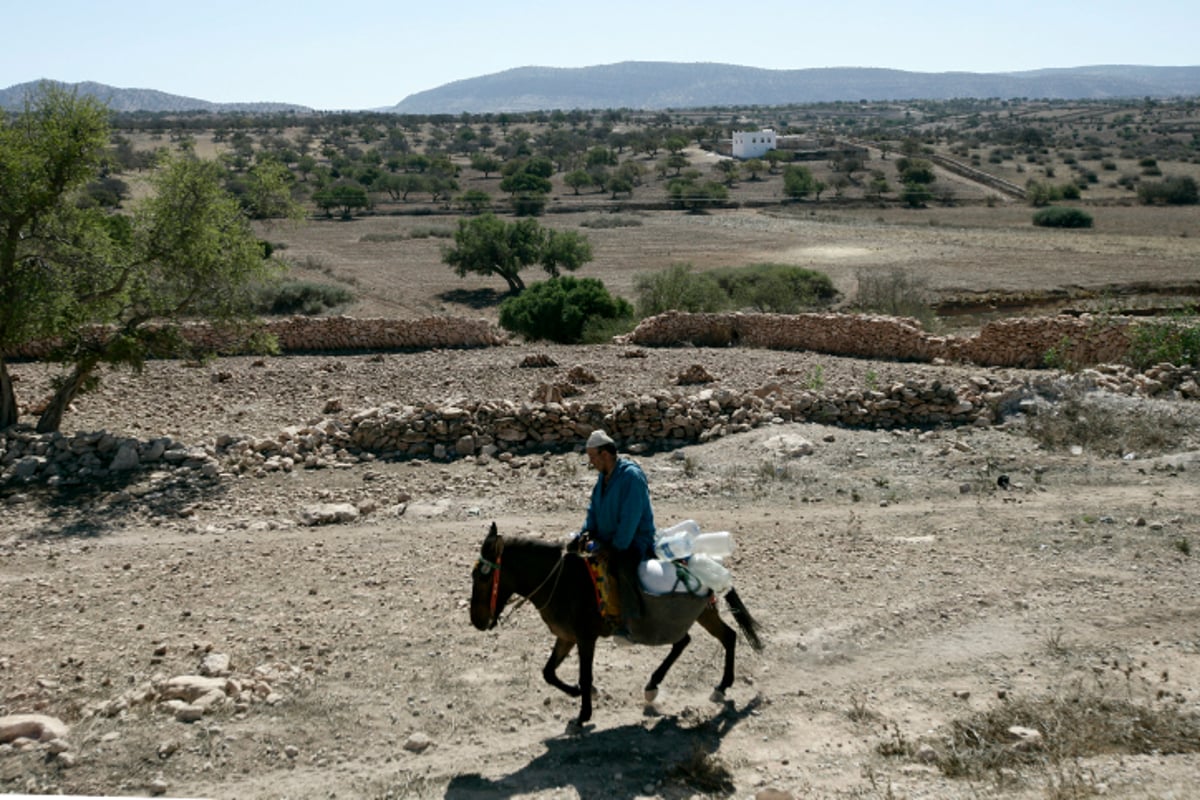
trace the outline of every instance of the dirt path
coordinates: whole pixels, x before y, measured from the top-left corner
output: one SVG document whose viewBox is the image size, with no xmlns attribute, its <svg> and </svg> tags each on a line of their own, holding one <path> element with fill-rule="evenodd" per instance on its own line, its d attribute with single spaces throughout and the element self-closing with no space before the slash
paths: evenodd
<svg viewBox="0 0 1200 800">
<path fill-rule="evenodd" d="M 244 797 L 663 798 L 752 795 L 769 786 L 803 797 L 1042 797 L 1056 770 L 1078 770 L 1078 783 L 1121 797 L 1186 796 L 1200 777 L 1199 757 L 1100 757 L 1035 769 L 997 790 L 991 779 L 949 779 L 927 763 L 879 755 L 881 743 L 936 737 L 952 721 L 1012 698 L 1067 692 L 1079 681 L 1143 699 L 1164 691 L 1190 709 L 1200 704 L 1199 563 L 1174 544 L 1196 536 L 1200 469 L 1155 469 L 1155 463 L 1048 454 L 1006 431 L 974 429 L 922 437 L 912 432 L 858 432 L 794 424 L 645 458 L 660 522 L 692 517 L 738 538 L 733 564 L 740 594 L 764 627 L 765 652 L 739 648 L 738 679 L 724 707 L 706 700 L 720 672 L 720 647 L 701 632 L 674 668 L 653 711 L 644 708 L 640 688 L 666 649 L 601 645 L 596 662 L 601 695 L 587 735 L 564 735 L 577 703 L 543 684 L 539 673 L 552 639 L 531 607 L 518 610 L 498 630 L 480 634 L 467 623 L 468 574 L 487 524 L 495 519 L 503 533 L 556 538 L 579 525 L 589 477 L 580 455 L 553 456 L 517 466 L 386 464 L 233 484 L 224 499 L 180 520 L 115 526 L 96 536 L 55 535 L 55 521 L 29 499 L 20 513 L 41 520 L 43 536 L 33 537 L 6 523 L 0 543 L 0 593 L 8 622 L 0 657 L 0 684 L 6 712 L 39 710 L 68 720 L 75 765 L 64 769 L 37 753 L 0 752 L 3 790 L 149 794 L 156 778 L 171 796 Z M 215 710 L 195 724 L 178 722 L 157 703 L 136 703 L 110 717 L 88 710 L 169 676 L 192 673 L 206 651 L 229 654 L 235 679 L 270 673 L 273 698 Z M 379 485 L 412 494 L 406 505 L 385 506 L 352 525 L 297 527 L 288 514 L 313 491 L 360 492 Z M 814 441 L 814 453 L 780 463 L 765 442 L 782 432 Z M 1012 479 L 1008 492 L 994 484 L 999 469 Z"/>
</svg>

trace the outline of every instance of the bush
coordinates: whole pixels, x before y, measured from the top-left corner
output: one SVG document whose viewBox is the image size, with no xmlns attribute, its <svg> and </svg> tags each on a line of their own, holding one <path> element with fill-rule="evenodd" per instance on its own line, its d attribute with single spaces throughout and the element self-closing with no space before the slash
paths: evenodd
<svg viewBox="0 0 1200 800">
<path fill-rule="evenodd" d="M 1179 366 L 1200 366 L 1200 326 L 1194 316 L 1185 320 L 1182 316 L 1178 318 L 1138 323 L 1130 329 L 1130 349 L 1127 357 L 1132 366 L 1140 369 L 1166 362 Z"/>
<path fill-rule="evenodd" d="M 278 315 L 300 314 L 309 315 L 317 315 L 327 310 L 348 304 L 354 299 L 353 293 L 344 287 L 313 282 L 290 281 L 260 289 L 256 307 L 258 313 Z"/>
<path fill-rule="evenodd" d="M 637 313 L 642 318 L 673 310 L 696 313 L 721 311 L 727 307 L 729 298 L 710 273 L 693 273 L 691 264 L 675 264 L 663 271 L 642 274 L 635 276 L 635 284 Z"/>
<path fill-rule="evenodd" d="M 1093 224 L 1093 219 L 1091 215 L 1077 208 L 1049 206 L 1034 213 L 1032 224 L 1043 227 L 1072 228 L 1090 228 Z"/>
<path fill-rule="evenodd" d="M 499 319 L 501 326 L 530 340 L 547 340 L 566 344 L 581 343 L 585 326 L 589 324 L 596 325 L 596 320 L 610 320 L 633 319 L 633 307 L 624 299 L 610 295 L 603 283 L 599 279 L 562 276 L 533 284 L 520 294 L 506 299 L 501 303 Z"/>
<path fill-rule="evenodd" d="M 903 269 L 893 269 L 888 272 L 859 271 L 856 275 L 858 286 L 854 306 L 860 310 L 901 317 L 912 317 L 929 326 L 937 320 L 932 306 L 934 297 L 926 278 L 915 276 Z"/>
<path fill-rule="evenodd" d="M 792 265 L 767 263 L 760 263 L 743 267 L 714 270 L 710 274 L 735 307 L 774 313 L 795 313 L 803 309 L 826 305 L 836 298 L 837 292 L 828 276 L 822 273 Z"/>
<path fill-rule="evenodd" d="M 641 220 L 633 217 L 618 215 L 608 215 L 587 219 L 579 223 L 581 227 L 596 229 L 604 229 L 628 227 L 638 227 L 643 224 Z"/>
<path fill-rule="evenodd" d="M 1140 182 L 1137 191 L 1140 203 L 1150 205 L 1154 204 L 1173 205 L 1190 205 L 1200 203 L 1200 190 L 1195 179 L 1189 176 L 1177 176 L 1161 181 Z"/>
</svg>

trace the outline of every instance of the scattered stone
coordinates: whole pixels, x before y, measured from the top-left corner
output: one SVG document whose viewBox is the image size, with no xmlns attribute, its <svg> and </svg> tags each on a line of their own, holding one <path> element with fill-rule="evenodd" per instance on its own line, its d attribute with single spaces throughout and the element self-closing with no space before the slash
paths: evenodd
<svg viewBox="0 0 1200 800">
<path fill-rule="evenodd" d="M 46 743 L 47 752 L 53 755 L 57 755 L 62 753 L 67 752 L 71 749 L 68 741 L 61 738 L 55 738 Z"/>
<path fill-rule="evenodd" d="M 522 368 L 547 368 L 558 367 L 557 363 L 548 354 L 542 353 L 528 355 L 517 365 Z"/>
<path fill-rule="evenodd" d="M 178 699 L 190 703 L 214 690 L 224 692 L 228 682 L 226 678 L 195 675 L 183 675 L 169 679 L 158 686 L 159 696 L 165 700 Z"/>
<path fill-rule="evenodd" d="M 165 794 L 169 788 L 169 784 L 163 777 L 159 776 L 150 781 L 147 787 L 148 790 L 152 796 L 160 796 Z"/>
<path fill-rule="evenodd" d="M 677 376 L 676 381 L 677 385 L 694 385 L 715 382 L 717 379 L 710 374 L 702 365 L 697 364 L 693 364 Z"/>
<path fill-rule="evenodd" d="M 590 371 L 585 368 L 581 365 L 576 365 L 567 373 L 567 380 L 573 384 L 580 385 L 588 385 L 598 383 L 598 378 Z"/>
<path fill-rule="evenodd" d="M 57 718 L 40 714 L 13 714 L 0 717 L 0 743 L 8 743 L 20 738 L 46 742 L 56 739 L 65 739 L 69 732 L 68 726 Z"/>
<path fill-rule="evenodd" d="M 1040 731 L 1031 728 L 1020 726 L 1012 726 L 1007 729 L 1007 733 L 1013 739 L 1012 749 L 1022 752 L 1040 750 L 1043 745 L 1043 737 Z"/>
<path fill-rule="evenodd" d="M 300 514 L 300 523 L 309 526 L 354 522 L 359 517 L 359 510 L 351 503 L 324 503 L 304 508 Z"/>
<path fill-rule="evenodd" d="M 794 795 L 790 792 L 770 787 L 757 791 L 754 796 L 754 800 L 795 800 Z"/>
<path fill-rule="evenodd" d="M 415 753 L 422 753 L 432 745 L 432 740 L 425 734 L 421 732 L 415 732 L 408 737 L 402 746 L 404 750 Z"/>
<path fill-rule="evenodd" d="M 915 758 L 920 762 L 927 764 L 931 764 L 936 763 L 939 759 L 938 753 L 934 747 L 927 743 L 923 743 L 918 748 L 915 754 Z"/>
<path fill-rule="evenodd" d="M 192 723 L 200 721 L 203 717 L 204 713 L 204 709 L 200 706 L 189 704 L 182 704 L 175 712 L 174 716 L 177 721 L 185 723 Z"/>
</svg>

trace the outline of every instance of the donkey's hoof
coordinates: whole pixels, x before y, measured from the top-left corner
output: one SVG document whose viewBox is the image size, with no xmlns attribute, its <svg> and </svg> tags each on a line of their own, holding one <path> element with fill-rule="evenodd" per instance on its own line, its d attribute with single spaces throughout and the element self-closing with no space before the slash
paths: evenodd
<svg viewBox="0 0 1200 800">
<path fill-rule="evenodd" d="M 709 698 L 711 702 L 724 704 L 727 699 L 724 690 L 718 688 L 713 691 Z"/>
<path fill-rule="evenodd" d="M 652 689 L 646 689 L 644 692 L 644 696 L 645 702 L 649 704 L 655 702 L 657 698 L 658 694 L 658 688 Z"/>
<path fill-rule="evenodd" d="M 566 725 L 566 735 L 571 736 L 581 736 L 587 733 L 592 727 L 591 723 L 581 722 L 577 719 L 573 719 Z"/>
</svg>

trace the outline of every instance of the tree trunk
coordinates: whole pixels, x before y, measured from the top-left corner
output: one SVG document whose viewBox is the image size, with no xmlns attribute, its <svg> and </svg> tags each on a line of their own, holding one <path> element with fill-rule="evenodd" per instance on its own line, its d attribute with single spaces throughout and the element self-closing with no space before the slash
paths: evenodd
<svg viewBox="0 0 1200 800">
<path fill-rule="evenodd" d="M 502 273 L 508 284 L 509 288 L 510 294 L 514 295 L 518 295 L 525 289 L 525 285 L 523 281 L 517 273 Z"/>
<path fill-rule="evenodd" d="M 13 381 L 7 367 L 7 362 L 0 357 L 0 430 L 5 430 L 15 425 L 18 420 L 18 409 Z"/>
<path fill-rule="evenodd" d="M 89 359 L 76 365 L 69 377 L 61 384 L 52 397 L 48 405 L 39 418 L 36 428 L 37 433 L 49 433 L 58 431 L 67 408 L 79 392 L 80 388 L 91 374 L 98 362 L 93 359 Z"/>
</svg>

